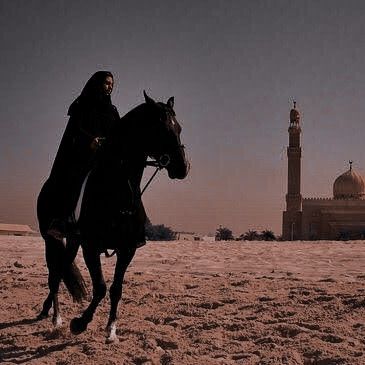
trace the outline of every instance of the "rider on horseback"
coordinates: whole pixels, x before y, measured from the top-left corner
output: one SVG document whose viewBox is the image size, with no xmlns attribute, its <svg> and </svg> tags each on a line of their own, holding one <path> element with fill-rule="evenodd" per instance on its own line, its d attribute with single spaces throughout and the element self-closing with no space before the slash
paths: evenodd
<svg viewBox="0 0 365 365">
<path fill-rule="evenodd" d="M 111 93 L 113 89 L 113 75 L 107 71 L 98 71 L 88 80 L 79 97 L 76 98 L 69 108 L 68 113 L 70 117 L 62 139 L 47 183 L 54 187 L 54 197 L 52 211 L 54 212 L 53 219 L 47 231 L 49 235 L 61 240 L 71 232 L 74 221 L 73 217 L 83 183 L 88 174 L 95 165 L 101 146 L 114 126 L 120 119 L 117 109 L 111 102 Z"/>
</svg>

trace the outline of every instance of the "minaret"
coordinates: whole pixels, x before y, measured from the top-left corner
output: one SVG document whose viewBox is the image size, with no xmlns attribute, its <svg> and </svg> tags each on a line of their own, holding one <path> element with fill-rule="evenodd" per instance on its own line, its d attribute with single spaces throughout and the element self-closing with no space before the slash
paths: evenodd
<svg viewBox="0 0 365 365">
<path fill-rule="evenodd" d="M 302 207 L 301 184 L 301 155 L 300 136 L 301 132 L 300 123 L 300 115 L 296 108 L 296 101 L 290 112 L 290 122 L 288 131 L 289 135 L 289 145 L 287 149 L 288 165 L 288 181 L 286 199 L 286 210 L 283 214 L 283 240 L 292 240 L 301 239 L 301 219 L 302 213 L 301 211 Z"/>
</svg>

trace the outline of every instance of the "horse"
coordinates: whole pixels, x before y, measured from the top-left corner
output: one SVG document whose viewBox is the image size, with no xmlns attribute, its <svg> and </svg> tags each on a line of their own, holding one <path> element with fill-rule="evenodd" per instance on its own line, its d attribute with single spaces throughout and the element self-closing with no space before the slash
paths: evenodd
<svg viewBox="0 0 365 365">
<path fill-rule="evenodd" d="M 144 169 L 148 165 L 153 165 L 160 169 L 165 168 L 170 179 L 184 179 L 188 174 L 190 166 L 180 139 L 181 127 L 174 111 L 174 97 L 169 98 L 167 103 L 156 102 L 144 92 L 145 102 L 139 105 L 126 114 L 115 127 L 107 141 L 103 145 L 98 162 L 89 175 L 85 185 L 78 222 L 78 228 L 80 233 L 79 242 L 82 248 L 83 256 L 91 278 L 93 289 L 92 300 L 80 316 L 72 319 L 70 323 L 70 329 L 73 334 L 79 334 L 85 331 L 90 323 L 99 304 L 106 295 L 107 289 L 103 275 L 100 257 L 103 252 L 113 250 L 117 257 L 113 281 L 109 290 L 110 308 L 106 329 L 107 333 L 107 343 L 119 341 L 116 334 L 117 309 L 122 293 L 124 275 L 138 248 L 145 244 L 145 232 L 146 214 L 142 202 L 141 181 Z M 80 287 L 80 278 L 76 277 L 77 287 Z M 74 252 L 77 245 L 73 244 L 70 249 Z"/>
</svg>

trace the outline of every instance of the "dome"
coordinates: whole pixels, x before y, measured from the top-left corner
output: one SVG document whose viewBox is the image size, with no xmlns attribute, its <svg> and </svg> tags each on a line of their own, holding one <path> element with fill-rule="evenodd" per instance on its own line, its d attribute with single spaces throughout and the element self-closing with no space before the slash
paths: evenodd
<svg viewBox="0 0 365 365">
<path fill-rule="evenodd" d="M 363 179 L 361 175 L 357 173 L 350 167 L 348 171 L 337 177 L 333 185 L 333 194 L 335 199 L 365 199 L 365 184 Z"/>
</svg>

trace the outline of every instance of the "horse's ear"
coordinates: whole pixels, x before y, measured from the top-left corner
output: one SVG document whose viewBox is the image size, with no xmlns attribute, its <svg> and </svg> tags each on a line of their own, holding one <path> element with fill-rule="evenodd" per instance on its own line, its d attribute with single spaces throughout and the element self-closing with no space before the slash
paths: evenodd
<svg viewBox="0 0 365 365">
<path fill-rule="evenodd" d="M 172 110 L 174 106 L 174 97 L 170 97 L 167 102 L 168 108 L 169 106 Z"/>
<path fill-rule="evenodd" d="M 145 102 L 148 104 L 155 104 L 155 101 L 150 97 L 149 97 L 145 91 L 146 90 L 143 90 L 144 98 L 145 98 Z"/>
</svg>

